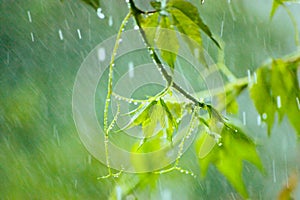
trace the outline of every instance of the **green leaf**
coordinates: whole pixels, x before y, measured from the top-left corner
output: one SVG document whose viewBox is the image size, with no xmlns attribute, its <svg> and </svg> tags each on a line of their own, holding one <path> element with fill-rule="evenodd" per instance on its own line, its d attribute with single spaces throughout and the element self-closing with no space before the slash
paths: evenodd
<svg viewBox="0 0 300 200">
<path fill-rule="evenodd" d="M 191 3 L 187 1 L 183 0 L 170 0 L 167 5 L 170 9 L 171 14 L 173 9 L 174 9 L 178 10 L 190 20 L 187 21 L 192 21 L 196 26 L 197 24 L 197 30 L 201 29 L 220 49 L 220 46 L 218 42 L 214 39 L 210 30 L 208 26 L 204 23 L 199 14 L 197 7 L 196 7 Z M 179 20 L 180 22 L 180 18 L 176 18 Z"/>
<path fill-rule="evenodd" d="M 251 98 L 253 99 L 254 103 L 255 106 L 258 112 L 262 117 L 262 120 L 266 122 L 268 126 L 268 131 L 269 135 L 271 133 L 271 129 L 273 125 L 274 119 L 274 115 L 276 111 L 276 106 L 274 100 L 274 99 L 271 94 L 271 87 L 270 83 L 271 75 L 270 70 L 265 67 L 261 67 L 257 72 L 257 83 L 253 85 L 253 86 L 250 91 Z"/>
<path fill-rule="evenodd" d="M 257 70 L 257 83 L 253 84 L 250 93 L 252 99 L 257 110 L 267 124 L 269 133 L 274 122 L 275 114 L 278 113 L 279 122 L 282 120 L 284 116 L 287 116 L 290 122 L 294 127 L 299 137 L 300 135 L 300 125 L 299 120 L 300 112 L 298 103 L 300 96 L 299 82 L 297 72 L 300 62 L 300 57 L 297 59 L 275 60 L 268 65 L 262 67 Z"/>
<path fill-rule="evenodd" d="M 182 105 L 178 103 L 173 103 L 169 102 L 165 103 L 163 99 L 155 100 L 150 103 L 149 102 L 142 104 L 135 110 L 130 114 L 134 114 L 133 115 L 130 121 L 123 129 L 123 130 L 131 128 L 137 126 L 141 126 L 142 128 L 144 138 L 141 140 L 139 148 L 150 138 L 153 136 L 159 135 L 160 131 L 163 135 L 160 137 L 167 136 L 168 141 L 172 141 L 172 137 L 175 130 L 176 131 L 182 117 Z"/>
<path fill-rule="evenodd" d="M 175 31 L 171 26 L 170 20 L 169 18 L 165 16 L 161 16 L 160 24 L 158 25 L 163 29 L 158 29 L 160 30 L 157 38 L 156 45 L 158 49 L 159 47 L 161 54 L 161 56 L 166 63 L 168 64 L 171 69 L 174 69 L 177 55 L 179 49 L 179 45 L 177 36 Z M 166 50 L 166 48 L 170 50 L 171 51 Z"/>
<path fill-rule="evenodd" d="M 92 7 L 96 10 L 100 7 L 100 0 L 80 0 Z"/>
<path fill-rule="evenodd" d="M 279 6 L 284 5 L 285 2 L 296 2 L 294 3 L 298 2 L 299 3 L 300 1 L 298 0 L 273 0 L 272 9 L 271 8 L 270 18 L 272 18 L 277 10 Z"/>
<path fill-rule="evenodd" d="M 150 4 L 155 10 L 160 10 L 161 8 L 161 2 L 153 1 L 151 1 Z"/>
<path fill-rule="evenodd" d="M 223 128 L 221 134 L 221 139 L 217 146 L 213 143 L 214 138 L 206 133 L 202 133 L 196 142 L 196 148 L 198 153 L 201 169 L 201 173 L 204 177 L 206 175 L 209 165 L 212 164 L 216 166 L 216 167 L 228 180 L 239 193 L 246 198 L 248 194 L 242 178 L 243 161 L 247 161 L 255 165 L 258 169 L 262 170 L 263 168 L 258 154 L 256 150 L 255 145 L 250 138 L 246 136 L 242 130 L 235 126 L 230 124 L 226 124 Z"/>
<path fill-rule="evenodd" d="M 203 135 L 198 145 L 199 145 L 198 156 L 201 160 L 202 159 L 208 155 L 212 150 L 213 148 L 217 143 L 214 137 L 209 134 L 205 132 L 203 132 L 202 135 Z"/>
<path fill-rule="evenodd" d="M 201 36 L 199 27 L 187 16 L 179 10 L 178 9 L 170 8 L 169 12 L 172 14 L 173 20 L 173 25 L 177 27 L 178 31 L 187 36 L 189 38 L 183 38 L 188 45 L 192 53 L 195 54 L 197 48 L 197 55 L 194 55 L 204 64 L 206 64 L 205 57 L 203 51 L 202 37 Z"/>
<path fill-rule="evenodd" d="M 139 16 L 138 20 L 141 26 L 142 27 L 146 37 L 148 43 L 149 43 L 151 47 L 154 47 L 155 43 L 155 41 L 157 30 L 158 25 L 159 27 L 160 18 L 159 18 L 160 16 L 158 12 L 153 13 L 148 15 L 139 15 Z"/>
<path fill-rule="evenodd" d="M 175 65 L 175 61 L 177 56 L 177 54 L 179 47 L 178 39 L 174 30 L 171 26 L 170 19 L 166 16 L 162 15 L 162 16 L 157 12 L 143 17 L 141 15 L 139 19 L 142 28 L 143 28 L 145 34 L 148 42 L 151 46 L 153 49 L 158 48 L 160 51 L 162 59 L 168 64 L 171 69 L 174 69 Z"/>
</svg>

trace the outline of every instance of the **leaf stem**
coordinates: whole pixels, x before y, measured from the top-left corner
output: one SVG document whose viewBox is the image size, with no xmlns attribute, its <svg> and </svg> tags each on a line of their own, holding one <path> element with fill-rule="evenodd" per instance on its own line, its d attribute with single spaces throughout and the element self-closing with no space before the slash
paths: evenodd
<svg viewBox="0 0 300 200">
<path fill-rule="evenodd" d="M 116 40 L 111 58 L 110 64 L 109 66 L 108 85 L 108 90 L 105 102 L 104 117 L 104 133 L 105 133 L 104 137 L 105 153 L 106 159 L 106 163 L 108 170 L 108 175 L 100 178 L 107 178 L 115 174 L 112 174 L 110 165 L 109 156 L 108 144 L 109 140 L 109 135 L 110 127 L 112 127 L 115 119 L 112 121 L 110 125 L 108 125 L 108 114 L 109 108 L 112 92 L 113 71 L 113 69 L 115 58 L 119 45 L 119 41 L 121 37 L 123 30 L 128 20 L 131 16 L 132 13 L 130 11 L 123 20 L 117 35 Z"/>
</svg>

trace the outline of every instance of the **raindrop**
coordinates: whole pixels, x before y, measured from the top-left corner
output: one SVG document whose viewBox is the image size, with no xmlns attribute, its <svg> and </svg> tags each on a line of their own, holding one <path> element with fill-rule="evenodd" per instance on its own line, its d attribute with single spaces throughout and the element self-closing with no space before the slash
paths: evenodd
<svg viewBox="0 0 300 200">
<path fill-rule="evenodd" d="M 252 81 L 251 78 L 251 72 L 248 68 L 247 72 L 249 85 L 250 83 L 250 86 Z"/>
<path fill-rule="evenodd" d="M 105 17 L 106 16 L 102 13 L 102 9 L 100 8 L 98 8 L 97 11 L 97 15 L 100 19 L 104 19 Z"/>
<path fill-rule="evenodd" d="M 34 36 L 32 32 L 30 33 L 32 42 L 34 42 Z"/>
<path fill-rule="evenodd" d="M 134 30 L 138 30 L 139 28 L 138 24 L 137 26 L 136 24 L 134 27 Z"/>
<path fill-rule="evenodd" d="M 246 125 L 246 113 L 244 112 L 242 113 L 243 119 L 243 125 Z"/>
<path fill-rule="evenodd" d="M 112 16 L 109 16 L 108 25 L 111 27 L 113 24 L 113 20 Z"/>
<path fill-rule="evenodd" d="M 64 39 L 63 36 L 61 29 L 58 30 L 60 40 L 63 40 Z"/>
<path fill-rule="evenodd" d="M 82 39 L 81 33 L 80 29 L 77 29 L 78 37 L 80 39 Z"/>
<path fill-rule="evenodd" d="M 32 22 L 32 20 L 30 11 L 27 11 L 28 19 L 31 24 Z"/>
<path fill-rule="evenodd" d="M 262 117 L 265 121 L 267 118 L 267 114 L 265 113 L 263 113 Z"/>
<path fill-rule="evenodd" d="M 281 108 L 281 97 L 279 96 L 277 96 L 277 105 L 278 109 Z"/>
<path fill-rule="evenodd" d="M 259 114 L 257 117 L 257 125 L 260 126 L 261 124 L 261 116 Z"/>
<path fill-rule="evenodd" d="M 98 51 L 98 57 L 99 61 L 104 61 L 106 56 L 105 49 L 103 48 L 99 48 Z"/>
<path fill-rule="evenodd" d="M 300 110 L 300 102 L 298 97 L 296 97 L 296 101 L 298 106 L 298 110 Z"/>
<path fill-rule="evenodd" d="M 224 36 L 223 35 L 224 24 L 224 20 L 222 20 L 221 24 L 221 28 L 220 37 Z"/>
<path fill-rule="evenodd" d="M 134 101 L 134 105 L 137 105 L 139 103 L 135 102 Z"/>
<path fill-rule="evenodd" d="M 235 132 L 238 132 L 237 128 L 236 130 L 235 128 Z"/>
<path fill-rule="evenodd" d="M 119 45 L 122 41 L 122 38 L 119 39 Z"/>
<path fill-rule="evenodd" d="M 205 2 L 205 0 L 201 0 L 201 4 L 204 4 Z"/>
<path fill-rule="evenodd" d="M 75 179 L 74 184 L 74 188 L 77 189 L 78 182 L 77 179 Z"/>
<path fill-rule="evenodd" d="M 254 83 L 257 84 L 257 75 L 255 71 L 253 74 L 254 79 Z"/>
<path fill-rule="evenodd" d="M 275 164 L 275 160 L 272 161 L 273 177 L 273 181 L 275 184 L 277 180 L 276 179 L 276 173 Z"/>
<path fill-rule="evenodd" d="M 223 144 L 222 143 L 218 143 L 218 146 L 222 146 Z"/>
</svg>

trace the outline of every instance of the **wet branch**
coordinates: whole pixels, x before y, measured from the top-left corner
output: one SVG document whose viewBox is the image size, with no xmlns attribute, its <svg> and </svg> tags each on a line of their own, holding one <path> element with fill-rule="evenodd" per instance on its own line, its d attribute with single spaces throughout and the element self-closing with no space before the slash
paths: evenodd
<svg viewBox="0 0 300 200">
<path fill-rule="evenodd" d="M 171 75 L 169 75 L 162 62 L 159 58 L 153 47 L 152 47 L 147 39 L 146 35 L 138 19 L 141 14 L 144 14 L 153 13 L 157 11 L 145 12 L 143 11 L 136 7 L 136 6 L 133 0 L 129 0 L 129 3 L 131 11 L 136 22 L 139 28 L 139 30 L 146 45 L 152 52 L 152 58 L 157 66 L 162 75 L 167 82 L 167 84 L 175 89 L 179 92 L 185 97 L 191 101 L 196 105 L 204 109 L 211 108 L 211 106 L 201 102 L 187 92 L 175 82 L 173 80 Z"/>
</svg>

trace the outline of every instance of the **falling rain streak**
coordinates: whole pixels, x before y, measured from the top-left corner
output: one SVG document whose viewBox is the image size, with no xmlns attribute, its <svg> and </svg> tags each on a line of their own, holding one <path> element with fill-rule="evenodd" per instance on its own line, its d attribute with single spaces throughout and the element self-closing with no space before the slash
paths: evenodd
<svg viewBox="0 0 300 200">
<path fill-rule="evenodd" d="M 243 125 L 246 125 L 246 112 L 244 112 L 242 113 L 243 119 Z"/>
<path fill-rule="evenodd" d="M 281 97 L 279 96 L 277 96 L 277 107 L 278 109 L 281 108 Z"/>
<path fill-rule="evenodd" d="M 257 125 L 260 126 L 261 124 L 261 116 L 259 114 L 257 117 Z"/>
<path fill-rule="evenodd" d="M 109 16 L 108 23 L 109 26 L 111 27 L 113 24 L 113 20 L 112 16 Z"/>
<path fill-rule="evenodd" d="M 128 65 L 128 67 L 129 77 L 132 78 L 134 77 L 134 63 L 133 62 L 129 62 Z"/>
<path fill-rule="evenodd" d="M 255 71 L 253 74 L 254 82 L 254 84 L 257 84 L 257 75 Z"/>
<path fill-rule="evenodd" d="M 251 72 L 248 68 L 247 73 L 249 85 L 251 85 L 252 81 L 251 76 Z"/>
<path fill-rule="evenodd" d="M 80 29 L 77 29 L 78 38 L 81 39 L 82 39 L 82 37 Z"/>
<path fill-rule="evenodd" d="M 65 39 L 63 38 L 63 34 L 60 28 L 58 31 L 60 40 L 61 40 Z"/>
<path fill-rule="evenodd" d="M 298 105 L 298 110 L 300 110 L 300 102 L 298 97 L 296 97 L 297 107 Z"/>
<path fill-rule="evenodd" d="M 273 181 L 275 184 L 277 180 L 276 177 L 276 173 L 275 164 L 275 160 L 273 160 L 272 163 L 273 177 Z"/>
<path fill-rule="evenodd" d="M 106 56 L 105 49 L 103 48 L 99 48 L 98 51 L 98 57 L 99 61 L 104 61 Z"/>
<path fill-rule="evenodd" d="M 28 19 L 31 24 L 32 22 L 32 20 L 30 11 L 27 11 Z"/>
<path fill-rule="evenodd" d="M 34 36 L 32 32 L 30 33 L 32 42 L 34 42 Z"/>
<path fill-rule="evenodd" d="M 223 35 L 224 23 L 224 22 L 222 19 L 221 26 L 220 37 L 224 36 Z"/>
<path fill-rule="evenodd" d="M 122 198 L 122 188 L 120 186 L 116 186 L 116 198 L 117 200 L 121 200 Z"/>
</svg>

